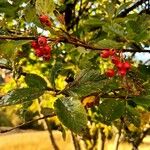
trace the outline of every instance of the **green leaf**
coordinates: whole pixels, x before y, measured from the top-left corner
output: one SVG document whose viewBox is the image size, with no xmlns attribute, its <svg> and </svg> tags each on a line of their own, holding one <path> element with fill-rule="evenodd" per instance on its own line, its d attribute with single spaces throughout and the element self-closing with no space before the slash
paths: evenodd
<svg viewBox="0 0 150 150">
<path fill-rule="evenodd" d="M 124 37 L 125 33 L 124 35 L 124 29 L 120 24 L 113 22 L 112 24 L 108 23 L 103 26 L 103 30 L 107 33 L 108 32 L 115 33 L 117 35 Z"/>
<path fill-rule="evenodd" d="M 36 74 L 27 74 L 25 77 L 25 81 L 28 86 L 31 87 L 36 88 L 43 89 L 43 90 L 47 88 L 47 84 L 45 80 L 41 77 Z"/>
<path fill-rule="evenodd" d="M 150 107 L 150 95 L 146 95 L 148 96 L 137 97 L 130 99 L 132 100 L 138 105 L 145 107 Z"/>
<path fill-rule="evenodd" d="M 81 133 L 85 128 L 87 124 L 87 118 L 85 110 L 80 101 L 72 97 L 67 97 L 65 98 L 59 99 L 55 102 L 54 107 L 55 107 L 55 111 L 58 117 L 63 124 L 72 131 L 76 133 Z"/>
<path fill-rule="evenodd" d="M 10 92 L 6 95 L 1 98 L 0 102 L 0 106 L 19 104 L 22 103 L 33 100 L 41 96 L 41 94 L 42 96 L 44 92 L 43 91 L 38 89 L 39 88 L 23 88 L 21 89 L 17 89 Z"/>
<path fill-rule="evenodd" d="M 102 75 L 100 75 L 100 73 L 98 71 L 94 70 L 82 70 L 76 77 L 73 83 L 71 83 L 68 89 L 66 89 L 67 92 L 74 95 L 75 94 L 76 96 L 76 94 L 81 97 L 84 96 L 89 95 L 96 92 L 100 92 L 103 86 L 103 83 L 101 82 L 105 81 L 106 77 Z"/>
<path fill-rule="evenodd" d="M 35 6 L 36 10 L 39 15 L 41 14 L 45 14 L 51 16 L 53 15 L 53 12 L 55 8 L 55 5 L 53 0 L 36 0 L 36 2 Z"/>
<path fill-rule="evenodd" d="M 150 75 L 150 64 L 149 66 L 145 65 L 139 65 L 139 68 L 138 69 L 140 73 L 141 77 L 143 77 L 143 79 L 149 79 Z"/>
<path fill-rule="evenodd" d="M 99 105 L 97 114 L 96 118 L 100 120 L 102 122 L 107 124 L 111 124 L 112 122 L 113 121 L 121 117 L 123 114 L 125 110 L 125 102 L 121 100 L 109 99 L 104 99 L 104 101 Z"/>
<path fill-rule="evenodd" d="M 123 43 L 119 43 L 115 41 L 109 39 L 106 39 L 99 41 L 97 45 L 101 48 L 118 48 L 118 49 L 123 47 L 124 44 Z"/>
<path fill-rule="evenodd" d="M 99 68 L 98 64 L 96 60 L 97 60 L 97 54 L 94 52 L 89 52 L 91 53 L 87 53 L 80 55 L 80 59 L 79 57 L 76 61 L 77 62 L 80 69 L 87 69 L 90 68 L 88 69 L 94 68 L 92 69 Z"/>
<path fill-rule="evenodd" d="M 12 5 L 6 0 L 1 0 L 0 5 L 1 6 L 0 9 L 0 13 L 6 13 L 4 14 L 8 17 L 12 17 L 15 16 L 15 13 L 17 10 L 19 8 Z"/>
<path fill-rule="evenodd" d="M 129 106 L 126 106 L 126 112 L 125 116 L 126 114 L 126 120 L 130 123 L 132 123 L 137 127 L 141 126 L 140 125 L 140 116 L 139 112 L 135 109 Z"/>
<path fill-rule="evenodd" d="M 34 7 L 30 5 L 26 7 L 25 12 L 25 18 L 27 22 L 33 22 L 36 20 L 34 19 L 38 19 L 37 18 L 35 7 Z"/>
<path fill-rule="evenodd" d="M 22 40 L 18 41 L 1 41 L 0 46 L 0 53 L 4 54 L 8 56 L 9 56 L 9 58 L 15 54 L 15 50 L 18 48 L 19 48 L 24 44 L 28 43 L 29 41 L 28 40 L 24 41 L 25 40 Z"/>
<path fill-rule="evenodd" d="M 88 27 L 93 28 L 101 27 L 102 26 L 102 22 L 99 18 L 93 17 L 89 18 L 89 19 L 85 21 L 84 26 Z"/>
<path fill-rule="evenodd" d="M 136 42 L 142 42 L 148 40 L 150 40 L 150 32 L 146 31 L 143 31 L 139 33 L 139 35 L 138 33 L 134 39 Z"/>
</svg>

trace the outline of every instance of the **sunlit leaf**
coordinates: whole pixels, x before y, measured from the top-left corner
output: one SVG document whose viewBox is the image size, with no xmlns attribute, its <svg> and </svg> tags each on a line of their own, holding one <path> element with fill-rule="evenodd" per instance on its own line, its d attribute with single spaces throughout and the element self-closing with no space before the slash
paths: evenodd
<svg viewBox="0 0 150 150">
<path fill-rule="evenodd" d="M 55 5 L 53 0 L 36 0 L 36 2 L 35 6 L 36 10 L 39 15 L 42 14 L 51 15 L 49 16 L 53 15 L 53 12 L 55 8 Z"/>
</svg>

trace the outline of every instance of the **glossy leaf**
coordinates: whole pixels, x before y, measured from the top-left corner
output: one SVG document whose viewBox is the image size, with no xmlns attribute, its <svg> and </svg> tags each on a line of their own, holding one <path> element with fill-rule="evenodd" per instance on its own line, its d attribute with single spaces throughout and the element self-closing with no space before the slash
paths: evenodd
<svg viewBox="0 0 150 150">
<path fill-rule="evenodd" d="M 11 105 L 25 103 L 25 102 L 33 100 L 39 97 L 44 94 L 43 90 L 39 90 L 38 88 L 23 88 L 21 89 L 17 89 L 12 91 L 8 93 L 4 96 L 1 98 L 0 102 L 0 106 Z"/>
<path fill-rule="evenodd" d="M 31 87 L 42 89 L 43 89 L 43 90 L 47 88 L 47 83 L 46 82 L 42 77 L 35 74 L 27 74 L 25 77 L 25 81 L 28 86 Z"/>
<path fill-rule="evenodd" d="M 100 92 L 103 86 L 103 83 L 101 82 L 105 81 L 106 77 L 102 75 L 100 75 L 100 73 L 98 71 L 94 70 L 82 70 L 76 77 L 74 82 L 70 84 L 69 88 L 66 91 L 71 94 L 72 93 L 76 94 L 81 97 L 84 96 L 89 95 L 95 92 Z"/>
<path fill-rule="evenodd" d="M 96 117 L 99 121 L 104 122 L 102 123 L 110 124 L 115 120 L 119 118 L 124 114 L 125 110 L 125 102 L 121 100 L 109 99 L 104 99 L 102 103 L 99 105 L 98 110 Z"/>
<path fill-rule="evenodd" d="M 65 97 L 67 98 L 63 98 L 56 100 L 55 105 L 54 103 L 55 111 L 56 113 L 61 122 L 68 128 L 74 132 L 76 133 L 80 133 L 85 129 L 87 122 L 87 118 L 86 113 L 83 106 L 82 105 L 80 101 L 72 97 Z"/>
<path fill-rule="evenodd" d="M 129 106 L 126 106 L 126 112 L 125 117 L 126 115 L 126 120 L 130 123 L 132 123 L 137 127 L 141 126 L 140 125 L 140 115 L 138 111 L 136 109 Z"/>
</svg>

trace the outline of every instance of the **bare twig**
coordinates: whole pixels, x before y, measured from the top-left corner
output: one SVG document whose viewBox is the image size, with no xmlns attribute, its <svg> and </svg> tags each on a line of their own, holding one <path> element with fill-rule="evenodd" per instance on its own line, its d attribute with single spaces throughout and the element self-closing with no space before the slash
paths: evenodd
<svg viewBox="0 0 150 150">
<path fill-rule="evenodd" d="M 132 10 L 136 8 L 140 5 L 141 5 L 147 1 L 149 0 L 139 0 L 131 6 L 127 8 L 118 15 L 117 17 L 123 17 L 127 16 L 128 13 L 132 11 Z"/>
<path fill-rule="evenodd" d="M 100 129 L 101 137 L 101 150 L 104 150 L 105 149 L 105 145 L 106 137 L 104 131 L 103 133 L 103 128 Z"/>
<path fill-rule="evenodd" d="M 59 150 L 59 148 L 56 143 L 55 139 L 52 132 L 51 126 L 48 120 L 46 119 L 48 118 L 44 118 L 43 120 L 43 124 L 49 133 L 49 135 L 52 145 L 54 149 L 55 150 Z M 42 113 L 41 100 L 42 99 L 38 98 L 38 104 L 39 106 L 38 111 L 40 116 L 41 116 L 45 115 Z"/>
<path fill-rule="evenodd" d="M 114 150 L 118 150 L 119 146 L 119 142 L 121 134 L 122 126 L 123 126 L 123 122 L 121 120 L 120 125 L 118 131 L 118 132 L 115 139 L 114 144 L 115 145 Z"/>
<path fill-rule="evenodd" d="M 150 128 L 147 128 L 147 129 L 143 131 L 136 141 L 133 143 L 132 142 L 133 146 L 133 150 L 139 149 L 138 148 L 140 144 L 141 144 L 143 140 L 150 131 Z"/>
<path fill-rule="evenodd" d="M 76 136 L 75 136 L 73 132 L 71 132 L 71 134 L 74 146 L 75 150 L 81 150 L 79 143 Z"/>
<path fill-rule="evenodd" d="M 4 133 L 9 132 L 16 129 L 28 124 L 33 123 L 40 120 L 47 118 L 56 116 L 56 114 L 55 113 L 51 113 L 51 114 L 45 116 L 35 119 L 29 121 L 19 125 L 11 128 L 12 129 L 2 130 L 1 129 L 0 133 Z"/>
</svg>

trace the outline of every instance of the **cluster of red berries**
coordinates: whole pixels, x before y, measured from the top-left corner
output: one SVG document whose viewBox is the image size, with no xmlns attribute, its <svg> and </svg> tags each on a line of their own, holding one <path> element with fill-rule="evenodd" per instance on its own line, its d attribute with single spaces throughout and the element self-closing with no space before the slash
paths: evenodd
<svg viewBox="0 0 150 150">
<path fill-rule="evenodd" d="M 51 27 L 51 22 L 48 17 L 49 16 L 44 15 L 40 15 L 39 18 L 40 22 L 44 25 L 50 27 Z"/>
<path fill-rule="evenodd" d="M 115 65 L 117 72 L 118 75 L 121 76 L 125 76 L 127 72 L 131 67 L 131 64 L 127 61 L 121 60 L 120 57 L 119 58 L 116 54 L 116 50 L 106 49 L 107 50 L 103 50 L 100 56 L 103 58 L 111 58 L 111 62 Z M 106 75 L 109 77 L 112 77 L 116 75 L 114 74 L 116 74 L 114 69 L 109 69 L 106 71 Z"/>
<path fill-rule="evenodd" d="M 48 61 L 49 60 L 51 55 L 50 56 L 51 48 L 47 43 L 47 38 L 43 36 L 39 36 L 37 40 L 36 41 L 32 41 L 31 46 L 34 50 L 35 51 L 35 55 L 38 57 L 42 57 L 45 61 Z"/>
</svg>

